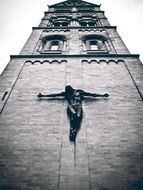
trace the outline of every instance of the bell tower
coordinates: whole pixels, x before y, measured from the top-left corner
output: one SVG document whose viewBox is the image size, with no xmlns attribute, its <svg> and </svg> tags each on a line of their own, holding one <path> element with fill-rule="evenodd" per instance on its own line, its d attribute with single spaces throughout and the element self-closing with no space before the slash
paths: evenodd
<svg viewBox="0 0 143 190">
<path fill-rule="evenodd" d="M 111 26 L 99 5 L 80 0 L 69 0 L 49 6 L 48 11 L 44 15 L 38 27 L 34 27 L 30 36 L 19 55 L 12 55 L 9 63 L 0 78 L 0 186 L 0 190 L 116 190 L 141 190 L 143 187 L 143 140 L 143 66 L 139 59 L 139 55 L 130 53 L 119 35 L 115 26 Z M 66 85 L 70 85 L 74 88 L 97 93 L 109 92 L 109 99 L 84 99 L 83 106 L 84 113 L 81 128 L 77 136 L 76 146 L 69 141 L 69 123 L 66 111 L 67 103 L 65 100 L 38 100 L 37 95 L 40 91 L 46 94 L 59 92 L 63 91 Z"/>
</svg>

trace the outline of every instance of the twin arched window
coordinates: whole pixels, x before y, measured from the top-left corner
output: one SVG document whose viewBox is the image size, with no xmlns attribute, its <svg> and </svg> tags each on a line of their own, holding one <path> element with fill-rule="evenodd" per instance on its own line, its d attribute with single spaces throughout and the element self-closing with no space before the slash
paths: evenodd
<svg viewBox="0 0 143 190">
<path fill-rule="evenodd" d="M 50 51 L 60 51 L 58 52 L 62 51 L 65 51 L 66 46 L 66 42 L 67 40 L 65 36 L 61 35 L 52 35 L 50 36 L 45 36 L 42 40 L 42 53 L 46 53 Z"/>
<path fill-rule="evenodd" d="M 107 53 L 108 49 L 107 42 L 106 43 L 107 39 L 107 38 L 101 35 L 87 35 L 82 38 L 83 50 L 86 51 L 90 51 L 88 52 L 92 51 L 96 51 L 101 52 L 106 51 Z"/>
</svg>

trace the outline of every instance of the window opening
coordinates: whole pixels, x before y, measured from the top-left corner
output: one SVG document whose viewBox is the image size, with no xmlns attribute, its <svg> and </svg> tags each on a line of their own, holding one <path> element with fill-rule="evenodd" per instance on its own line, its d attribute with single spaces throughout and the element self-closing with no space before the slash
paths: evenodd
<svg viewBox="0 0 143 190">
<path fill-rule="evenodd" d="M 88 25 L 91 26 L 95 26 L 95 23 L 93 22 L 89 22 Z"/>
<path fill-rule="evenodd" d="M 6 91 L 3 96 L 1 100 L 3 100 L 1 101 L 5 100 L 6 96 L 7 96 L 8 92 Z"/>
<path fill-rule="evenodd" d="M 51 46 L 51 50 L 53 51 L 57 51 L 59 48 L 59 42 L 56 41 L 52 43 Z"/>
<path fill-rule="evenodd" d="M 90 49 L 93 50 L 99 50 L 97 41 L 90 41 Z"/>
<path fill-rule="evenodd" d="M 87 23 L 85 22 L 81 22 L 81 26 L 84 26 L 82 27 L 87 26 Z"/>
</svg>

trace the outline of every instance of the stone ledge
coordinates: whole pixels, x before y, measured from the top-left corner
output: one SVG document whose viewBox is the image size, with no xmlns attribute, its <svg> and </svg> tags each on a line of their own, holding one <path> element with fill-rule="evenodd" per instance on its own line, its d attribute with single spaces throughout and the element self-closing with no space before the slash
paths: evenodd
<svg viewBox="0 0 143 190">
<path fill-rule="evenodd" d="M 67 26 L 69 27 L 61 27 L 63 28 L 57 27 L 32 27 L 33 30 L 37 30 L 38 28 L 38 30 L 45 29 L 61 29 L 59 30 L 64 29 L 82 29 L 80 28 L 85 29 L 89 28 L 88 29 L 94 28 L 94 29 L 98 28 L 102 29 L 106 28 L 104 29 L 115 29 L 116 31 L 117 27 L 118 26 L 101 26 L 103 27 L 99 26 L 101 27 L 96 26 L 95 28 L 95 26 L 91 27 L 82 27 L 84 26 L 80 27 L 71 27 Z"/>
<path fill-rule="evenodd" d="M 84 57 L 82 58 L 87 57 L 98 57 L 96 58 L 100 57 L 98 58 L 102 57 L 109 58 L 107 57 L 116 58 L 135 58 L 139 59 L 139 56 L 141 55 L 137 54 L 69 54 L 71 55 L 67 54 L 61 54 L 63 55 L 55 54 L 47 54 L 42 55 L 11 55 L 10 57 L 11 59 L 16 58 L 43 58 L 56 57 L 60 58 L 61 57 L 65 57 L 69 58 L 74 57 L 82 57 L 80 58 Z"/>
</svg>

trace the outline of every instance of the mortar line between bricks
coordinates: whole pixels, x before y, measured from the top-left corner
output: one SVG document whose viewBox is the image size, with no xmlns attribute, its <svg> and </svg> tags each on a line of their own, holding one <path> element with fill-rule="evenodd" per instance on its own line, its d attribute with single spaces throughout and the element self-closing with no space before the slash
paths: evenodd
<svg viewBox="0 0 143 190">
<path fill-rule="evenodd" d="M 22 67 L 13 85 L 12 86 L 7 98 L 0 112 L 0 116 L 1 115 L 7 103 L 12 91 L 13 91 L 13 90 L 20 75 L 21 74 L 24 67 L 26 63 L 27 62 L 25 62 Z"/>
<path fill-rule="evenodd" d="M 67 68 L 68 60 L 67 63 L 65 65 L 65 72 L 64 70 L 65 74 L 65 88 L 67 84 Z"/>
<path fill-rule="evenodd" d="M 61 164 L 62 154 L 63 140 L 63 129 L 62 131 L 62 140 L 60 148 L 60 158 L 59 171 L 58 184 L 58 190 L 60 189 L 60 178 L 61 174 L 60 176 L 61 168 Z M 65 65 L 65 71 L 64 69 L 65 77 L 65 85 L 66 87 L 67 79 L 67 75 L 66 77 L 67 73 L 67 62 Z M 64 106 L 65 102 L 64 100 L 63 104 Z M 64 119 L 60 120 L 63 121 L 63 120 Z"/>
<path fill-rule="evenodd" d="M 87 125 L 84 127 L 86 128 L 85 133 L 86 131 L 86 140 L 87 152 L 87 156 L 88 170 L 88 174 L 89 186 L 89 190 L 91 190 L 90 177 L 90 173 L 89 160 L 88 147 L 87 133 Z M 84 64 L 81 64 L 82 68 L 82 78 L 83 90 L 84 88 Z M 84 109 L 84 100 L 83 102 L 83 107 Z M 85 110 L 83 110 L 83 111 L 84 111 Z"/>
<path fill-rule="evenodd" d="M 63 139 L 63 130 L 62 133 L 62 140 L 60 148 L 60 157 L 59 162 L 60 160 L 59 165 L 59 170 L 58 183 L 58 190 L 60 189 L 60 179 L 61 165 L 61 161 L 62 153 Z"/>
<path fill-rule="evenodd" d="M 62 140 L 60 148 L 60 158 L 59 171 L 58 184 L 58 190 L 60 189 L 60 178 L 61 164 L 61 160 L 62 154 L 63 140 L 63 134 L 62 136 Z"/>
<path fill-rule="evenodd" d="M 88 147 L 87 134 L 87 124 L 86 127 L 86 138 L 87 152 L 87 157 L 88 167 L 88 171 L 89 185 L 89 190 L 91 190 L 90 176 L 90 171 L 89 160 Z"/>
<path fill-rule="evenodd" d="M 140 90 L 133 77 L 126 63 L 125 62 L 124 60 L 124 64 L 133 82 L 142 100 L 143 100 L 143 96 Z"/>
</svg>

